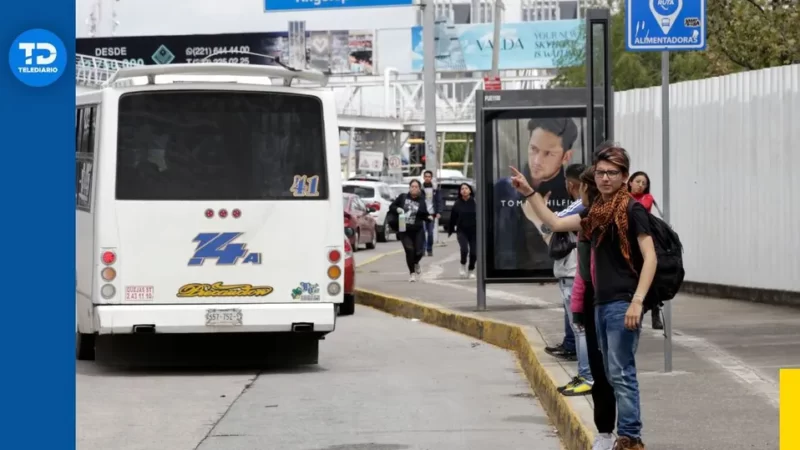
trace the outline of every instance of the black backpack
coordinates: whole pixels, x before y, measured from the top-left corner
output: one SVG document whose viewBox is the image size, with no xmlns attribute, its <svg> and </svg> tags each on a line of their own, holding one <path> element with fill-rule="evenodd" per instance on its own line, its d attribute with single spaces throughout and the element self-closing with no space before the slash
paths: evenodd
<svg viewBox="0 0 800 450">
<path fill-rule="evenodd" d="M 682 257 L 683 247 L 678 235 L 666 222 L 652 214 L 648 214 L 649 222 L 657 259 L 657 269 L 652 283 L 646 297 L 645 302 L 648 306 L 659 305 L 674 298 L 677 294 L 684 280 L 685 274 Z M 629 204 L 629 212 L 634 202 L 632 200 Z"/>
</svg>

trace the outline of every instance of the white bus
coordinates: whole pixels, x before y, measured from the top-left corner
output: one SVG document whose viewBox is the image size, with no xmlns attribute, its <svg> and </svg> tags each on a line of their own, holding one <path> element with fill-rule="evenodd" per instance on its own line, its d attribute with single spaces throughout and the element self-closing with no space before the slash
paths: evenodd
<svg viewBox="0 0 800 450">
<path fill-rule="evenodd" d="M 112 336 L 145 333 L 273 333 L 298 343 L 299 361 L 317 363 L 319 339 L 335 330 L 337 305 L 343 301 L 344 238 L 337 116 L 332 91 L 290 86 L 294 78 L 325 83 L 325 76 L 318 72 L 292 71 L 281 67 L 222 64 L 181 64 L 127 68 L 117 72 L 101 90 L 77 95 L 76 124 L 76 357 L 81 360 L 101 359 L 100 344 Z M 242 77 L 233 83 L 215 81 L 159 82 L 165 78 L 183 75 L 198 77 L 221 75 Z M 283 85 L 272 85 L 273 78 L 283 78 Z"/>
</svg>

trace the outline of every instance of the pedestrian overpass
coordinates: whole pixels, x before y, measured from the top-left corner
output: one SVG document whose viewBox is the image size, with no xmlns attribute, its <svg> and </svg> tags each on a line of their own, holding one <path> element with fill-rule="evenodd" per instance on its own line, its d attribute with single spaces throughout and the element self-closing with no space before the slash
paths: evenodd
<svg viewBox="0 0 800 450">
<path fill-rule="evenodd" d="M 424 132 L 424 109 L 423 82 L 420 74 L 399 74 L 396 70 L 388 68 L 382 76 L 331 76 L 326 87 L 334 91 L 336 97 L 340 129 L 348 131 L 365 130 L 400 132 Z M 484 88 L 483 78 L 440 79 L 436 80 L 437 131 L 443 133 L 475 133 L 475 105 L 476 93 Z M 78 93 L 94 90 L 103 84 L 114 72 L 123 67 L 129 67 L 130 63 L 78 54 L 76 58 L 76 87 Z M 521 76 L 502 79 L 502 90 L 544 89 L 551 78 L 542 76 Z M 307 82 L 297 82 L 298 86 L 316 86 Z"/>
</svg>

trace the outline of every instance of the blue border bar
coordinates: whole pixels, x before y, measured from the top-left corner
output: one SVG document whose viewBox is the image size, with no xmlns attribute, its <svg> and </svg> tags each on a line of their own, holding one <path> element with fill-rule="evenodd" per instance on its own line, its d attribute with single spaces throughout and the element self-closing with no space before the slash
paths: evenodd
<svg viewBox="0 0 800 450">
<path fill-rule="evenodd" d="M 73 195 L 75 170 L 75 67 L 76 5 L 74 0 L 40 0 L 33 2 L 4 1 L 0 11 L 0 119 L 2 133 L 3 167 L 4 214 L 0 224 L 4 236 L 2 272 L 3 296 L 3 367 L 0 373 L 4 394 L 0 420 L 5 430 L 0 447 L 10 449 L 76 449 L 76 440 L 74 319 L 75 315 L 75 216 Z M 64 67 L 59 77 L 39 78 L 46 86 L 32 87 L 22 82 L 15 73 L 22 73 L 19 64 L 25 65 L 26 58 L 18 43 L 49 34 L 38 31 L 22 35 L 29 30 L 45 30 L 57 36 L 51 47 L 43 46 L 31 52 L 31 67 L 38 61 L 48 67 Z M 58 64 L 46 63 L 52 55 L 48 48 L 62 48 L 55 57 Z"/>
</svg>

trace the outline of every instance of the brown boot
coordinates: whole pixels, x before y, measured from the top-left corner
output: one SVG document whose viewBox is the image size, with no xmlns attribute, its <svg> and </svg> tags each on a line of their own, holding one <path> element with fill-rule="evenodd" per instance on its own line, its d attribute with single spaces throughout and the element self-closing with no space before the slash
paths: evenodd
<svg viewBox="0 0 800 450">
<path fill-rule="evenodd" d="M 643 442 L 639 439 L 634 439 L 626 436 L 622 436 L 617 439 L 614 445 L 613 450 L 645 450 L 645 446 Z"/>
</svg>

